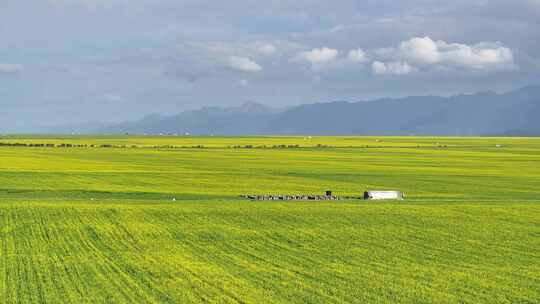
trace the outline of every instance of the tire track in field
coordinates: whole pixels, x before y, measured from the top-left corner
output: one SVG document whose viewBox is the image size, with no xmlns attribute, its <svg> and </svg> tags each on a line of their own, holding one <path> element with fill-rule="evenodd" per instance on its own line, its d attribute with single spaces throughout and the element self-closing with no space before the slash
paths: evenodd
<svg viewBox="0 0 540 304">
<path fill-rule="evenodd" d="M 321 278 L 304 271 L 298 269 L 298 263 L 286 263 L 287 259 L 295 255 L 287 255 L 277 261 L 270 259 L 271 256 L 275 256 L 276 251 L 270 249 L 267 256 L 256 253 L 261 251 L 259 248 L 246 247 L 236 243 L 226 242 L 213 243 L 214 251 L 195 240 L 190 241 L 183 239 L 184 245 L 195 256 L 197 256 L 207 263 L 219 266 L 221 270 L 237 278 L 240 276 L 245 278 L 254 287 L 260 290 L 265 290 L 272 293 L 274 297 L 280 298 L 283 301 L 290 301 L 290 293 L 284 294 L 278 289 L 269 290 L 268 287 L 272 285 L 278 286 L 275 281 L 268 282 L 269 277 L 255 272 L 246 271 L 246 263 L 253 264 L 247 260 L 255 261 L 255 265 L 267 265 L 265 273 L 269 273 L 270 269 L 288 276 L 292 273 L 296 278 L 288 281 L 311 282 L 309 285 L 301 284 L 302 288 L 309 288 L 309 294 L 315 294 L 329 302 L 341 303 L 346 300 L 354 303 L 354 298 L 342 295 L 334 295 L 322 292 L 318 286 L 321 286 Z M 224 252 L 227 253 L 232 253 L 232 256 L 220 254 Z M 235 265 L 236 271 L 232 271 L 231 266 Z M 258 238 L 257 241 L 264 246 L 264 240 L 262 244 Z"/>
<path fill-rule="evenodd" d="M 243 299 L 228 289 L 202 275 L 187 263 L 174 259 L 170 268 L 179 268 L 181 273 L 186 276 L 182 278 L 191 286 L 191 292 L 203 302 L 211 302 L 215 300 L 214 295 L 208 292 L 201 292 L 204 290 L 210 291 L 211 290 L 215 291 L 220 295 L 234 303 L 246 303 Z M 196 245 L 185 247 L 186 242 L 179 244 L 174 241 L 182 240 L 186 241 L 181 237 L 178 237 L 177 225 L 182 225 L 193 220 L 192 216 L 172 216 L 171 214 L 159 212 L 148 217 L 148 213 L 144 214 L 145 223 L 155 225 L 154 229 L 162 231 L 163 235 L 167 235 L 173 238 L 169 244 L 174 247 L 180 245 L 180 247 L 176 247 L 172 252 L 178 253 L 181 247 L 184 251 L 190 252 L 191 257 L 186 260 L 196 261 L 201 255 L 195 251 L 191 250 L 196 247 Z M 205 264 L 214 265 L 213 261 L 204 260 Z M 207 287 L 205 289 L 193 282 L 198 282 Z M 204 252 L 206 248 L 201 248 Z"/>
<path fill-rule="evenodd" d="M 104 263 L 98 268 L 106 277 L 108 272 L 104 269 L 109 269 L 116 273 L 122 278 L 122 282 L 118 287 L 123 289 L 127 286 L 130 286 L 130 290 L 140 298 L 148 298 L 150 302 L 169 303 L 174 302 L 169 295 L 156 288 L 155 283 L 148 278 L 151 274 L 143 271 L 125 260 L 131 256 L 139 256 L 145 254 L 138 245 L 136 240 L 125 226 L 120 223 L 115 217 L 109 214 L 106 218 L 100 216 L 98 220 L 90 225 L 86 225 L 84 232 L 81 237 L 81 242 L 84 242 L 86 247 L 90 249 L 93 255 L 101 259 Z M 102 227 L 108 224 L 112 225 L 112 229 L 108 230 L 105 235 L 111 239 L 107 242 L 105 241 L 104 234 L 97 231 L 93 226 L 98 226 Z M 126 292 L 122 291 L 125 297 L 130 299 L 130 297 Z M 128 253 L 122 256 L 121 252 Z"/>
<path fill-rule="evenodd" d="M 207 297 L 214 297 L 210 294 L 201 292 L 203 290 L 198 286 L 194 285 L 193 281 L 194 279 L 211 289 L 224 296 L 232 302 L 241 304 L 248 303 L 239 295 L 222 286 L 218 283 L 208 279 L 197 271 L 189 267 L 187 263 L 181 262 L 173 262 L 174 266 L 180 268 L 180 271 L 188 275 L 187 279 L 190 284 L 197 293 L 199 298 L 203 300 L 203 302 L 214 301 Z M 180 238 L 175 238 L 182 241 L 181 246 L 182 249 L 190 253 L 192 261 L 198 260 L 202 263 L 209 265 L 217 266 L 225 273 L 229 272 L 220 264 L 216 264 L 216 260 L 207 259 L 206 255 L 202 255 L 201 252 L 205 252 L 208 253 L 209 248 L 201 245 L 194 242 L 190 242 L 186 239 L 182 237 Z M 170 234 L 174 236 L 178 234 L 178 231 L 171 227 L 167 227 Z"/>
<path fill-rule="evenodd" d="M 14 289 L 11 285 L 11 276 L 10 265 L 13 265 L 13 261 L 11 261 L 11 257 L 9 256 L 9 252 L 12 252 L 10 246 L 14 244 L 12 233 L 12 222 L 10 216 L 9 211 L 5 209 L 2 209 L 2 236 L 0 239 L 2 243 L 2 290 L 0 290 L 4 303 L 9 303 L 13 297 L 13 293 Z"/>
<path fill-rule="evenodd" d="M 14 212 L 7 210 L 3 217 L 4 230 L 2 234 L 2 255 L 4 275 L 2 295 L 3 293 L 7 302 L 17 302 L 26 301 L 38 303 L 43 303 L 43 288 L 36 271 L 34 267 L 36 263 L 34 256 L 35 255 L 28 253 L 35 249 L 31 241 L 36 235 L 33 227 L 25 225 L 18 225 L 27 215 L 28 211 L 17 210 L 19 212 Z M 23 216 L 20 216 L 20 212 L 24 212 Z"/>
<path fill-rule="evenodd" d="M 255 251 L 251 248 L 240 245 L 236 245 L 226 244 L 232 252 L 238 253 L 251 258 L 264 264 L 269 265 L 274 269 L 286 273 L 292 273 L 299 281 L 306 282 L 310 282 L 310 284 L 305 286 L 310 290 L 310 294 L 316 294 L 327 301 L 334 301 L 335 303 L 339 303 L 345 300 L 343 295 L 340 297 L 322 292 L 320 286 L 326 285 L 320 274 L 318 276 L 309 272 L 308 269 L 315 270 L 322 267 L 321 262 L 314 262 L 313 259 L 307 258 L 303 260 L 308 261 L 307 267 L 299 267 L 297 262 L 302 260 L 304 256 L 295 254 L 289 254 L 276 250 L 268 250 L 268 255 L 263 255 L 258 247 Z M 278 256 L 278 261 L 268 258 L 271 256 Z M 345 297 L 348 300 L 352 302 L 353 298 Z M 339 277 L 334 275 L 332 279 L 336 279 Z M 267 243 L 258 241 L 261 245 Z"/>
<path fill-rule="evenodd" d="M 210 287 L 215 289 L 220 293 L 226 296 L 234 302 L 242 304 L 243 304 L 247 303 L 241 299 L 236 295 L 228 290 L 219 285 L 214 283 L 209 280 L 205 279 L 204 276 L 190 269 L 186 266 L 181 264 L 175 264 L 178 266 L 184 270 L 184 271 L 204 284 Z"/>
<path fill-rule="evenodd" d="M 11 242 L 11 249 L 4 245 L 4 260 L 11 264 L 11 269 L 7 270 L 9 274 L 9 281 L 6 285 L 9 291 L 13 290 L 15 297 L 19 301 L 28 301 L 36 303 L 42 303 L 46 302 L 47 296 L 47 286 L 50 286 L 50 281 L 55 280 L 56 276 L 46 271 L 51 259 L 55 255 L 47 255 L 43 253 L 49 245 L 42 232 L 43 218 L 42 214 L 37 213 L 24 208 L 14 208 L 6 210 L 10 215 L 9 226 L 12 229 L 5 239 L 5 242 Z M 32 223 L 28 223 L 28 219 L 32 219 Z M 60 294 L 67 294 L 61 291 Z"/>
<path fill-rule="evenodd" d="M 311 282 L 298 287 L 309 289 L 309 294 L 316 294 L 330 302 L 355 301 L 354 296 L 349 296 L 341 292 L 336 293 L 331 282 L 337 279 L 349 287 L 355 283 L 344 276 L 334 272 L 325 272 L 323 277 L 309 273 L 309 269 L 316 269 L 323 266 L 320 262 L 316 262 L 313 257 L 303 254 L 300 248 L 296 250 L 281 239 L 259 234 L 252 238 L 242 240 L 230 235 L 206 235 L 206 231 L 229 231 L 228 228 L 233 228 L 232 232 L 237 229 L 244 232 L 253 233 L 253 226 L 259 226 L 264 227 L 269 225 L 287 230 L 299 228 L 297 224 L 276 223 L 267 223 L 263 218 L 242 218 L 246 220 L 255 220 L 258 224 L 239 227 L 235 217 L 230 220 L 226 216 L 224 222 L 219 222 L 219 226 L 211 229 L 198 229 L 194 233 L 184 234 L 176 229 L 186 226 L 185 222 L 194 221 L 188 217 L 182 217 L 182 221 L 178 222 L 178 217 L 171 217 L 170 220 L 175 221 L 177 225 L 169 225 L 168 229 L 171 235 L 175 236 L 192 255 L 209 264 L 218 266 L 221 272 L 227 273 L 236 278 L 242 277 L 246 282 L 258 291 L 265 290 L 276 298 L 280 298 L 283 301 L 290 301 L 291 292 L 284 293 L 279 291 L 281 285 L 273 281 L 271 273 L 279 274 L 287 276 L 286 282 Z M 251 265 L 255 265 L 264 272 L 250 271 Z M 277 286 L 277 290 L 269 291 L 268 286 Z M 309 233 L 308 244 L 312 244 L 312 237 Z M 304 242 L 300 240 L 293 243 L 300 245 Z M 279 255 L 279 259 L 274 259 L 275 255 Z M 262 265 L 267 266 L 265 271 Z M 197 231 L 203 232 L 201 236 Z M 193 227 L 190 223 L 187 227 Z M 209 246 L 205 246 L 210 241 Z"/>
<path fill-rule="evenodd" d="M 18 234 L 10 233 L 10 239 L 2 239 L 3 261 L 10 268 L 4 271 L 3 283 L 7 286 L 2 289 L 11 292 L 5 297 L 22 299 L 24 295 L 35 295 L 40 297 L 27 298 L 32 302 L 42 302 L 41 299 L 62 298 L 67 302 L 77 303 L 86 297 L 105 299 L 109 298 L 134 302 L 144 299 L 149 302 L 172 302 L 171 297 L 165 293 L 156 289 L 156 285 L 147 274 L 125 260 L 131 256 L 141 254 L 141 250 L 127 228 L 119 222 L 112 221 L 110 216 L 103 217 L 100 213 L 88 216 L 88 210 L 81 211 L 68 209 L 49 210 L 45 215 L 40 212 L 28 215 L 24 209 L 8 212 L 11 222 L 20 224 L 10 229 L 16 229 Z M 61 218 L 61 227 L 58 227 L 53 219 L 56 213 L 61 213 L 70 212 L 73 216 Z M 98 293 L 101 297 L 88 293 L 100 286 L 113 286 L 113 288 L 102 288 L 103 293 Z M 108 225 L 114 227 L 103 234 L 92 227 L 102 227 Z M 25 225 L 21 218 L 34 219 L 32 225 Z M 78 226 L 82 227 L 68 233 L 62 233 L 67 229 Z M 42 287 L 43 283 L 48 287 L 46 293 Z M 21 281 L 25 284 L 12 285 Z M 9 226 L 4 220 L 4 227 Z M 51 240 L 57 245 L 50 245 Z M 46 256 L 39 254 L 45 251 Z M 125 251 L 127 255 L 120 254 Z M 41 243 L 44 248 L 39 248 Z M 114 293 L 108 292 L 115 289 Z"/>
<path fill-rule="evenodd" d="M 47 224 L 47 228 L 42 227 L 45 223 L 42 214 L 29 214 L 25 217 L 35 218 L 35 225 L 25 226 L 19 216 L 9 220 L 14 223 L 21 222 L 14 233 L 10 234 L 12 238 L 17 238 L 17 242 L 10 240 L 10 242 L 3 241 L 4 256 L 10 258 L 8 263 L 13 269 L 7 271 L 7 290 L 16 292 L 8 297 L 12 299 L 24 299 L 25 295 L 39 294 L 39 298 L 28 298 L 28 302 L 43 302 L 44 296 L 41 286 L 45 283 L 54 289 L 48 289 L 48 296 L 52 296 L 51 290 L 57 292 L 52 298 L 62 298 L 67 302 L 77 303 L 89 296 L 96 298 L 96 294 L 88 294 L 88 283 L 85 279 L 84 274 L 95 284 L 114 286 L 115 293 L 104 292 L 102 301 L 108 296 L 117 300 L 121 299 L 132 302 L 136 302 L 141 299 L 153 302 L 165 302 L 163 298 L 158 301 L 149 295 L 139 292 L 145 289 L 132 281 L 133 271 L 126 270 L 126 264 L 119 264 L 122 260 L 121 255 L 110 255 L 115 249 L 105 244 L 95 230 L 90 231 L 78 229 L 79 233 L 61 233 L 62 229 L 55 226 L 54 221 Z M 95 218 L 82 218 L 74 216 L 67 221 L 64 217 L 63 228 L 72 227 L 90 222 L 95 224 Z M 38 254 L 44 250 L 38 247 L 39 243 L 46 244 L 53 250 L 44 257 Z M 49 243 L 51 235 L 59 235 L 55 239 L 57 246 L 51 247 Z M 18 215 L 24 214 L 23 210 L 17 210 L 9 215 Z M 121 294 L 123 298 L 118 298 L 116 294 Z M 62 280 L 56 279 L 60 277 L 68 278 Z M 54 232 L 43 232 L 48 229 Z M 118 281 L 111 278 L 122 278 Z M 15 281 L 18 285 L 12 286 Z"/>
<path fill-rule="evenodd" d="M 80 240 L 84 245 L 84 247 L 90 255 L 94 256 L 96 262 L 95 269 L 96 273 L 101 279 L 103 281 L 113 285 L 115 291 L 121 295 L 126 301 L 132 303 L 139 302 L 144 295 L 141 295 L 138 288 L 138 284 L 134 284 L 130 275 L 125 273 L 122 268 L 115 259 L 111 258 L 109 253 L 111 250 L 101 239 L 101 238 L 94 228 L 87 226 L 83 228 L 84 232 Z M 110 278 L 116 278 L 114 280 Z"/>
<path fill-rule="evenodd" d="M 158 282 L 154 282 L 149 278 L 153 277 L 148 272 L 144 273 L 131 265 L 127 263 L 121 263 L 124 268 L 143 286 L 148 292 L 157 294 L 160 302 L 173 302 L 173 299 L 166 293 L 156 288 Z M 114 242 L 118 244 L 122 244 L 125 248 L 124 250 L 133 254 L 134 253 L 139 256 L 143 256 L 145 253 L 140 245 L 138 240 L 134 237 L 130 230 L 117 219 L 111 216 L 110 221 L 116 232 L 120 231 L 123 237 L 117 238 L 121 242 Z M 120 257 L 116 250 L 109 246 L 109 252 L 114 253 L 111 257 L 119 261 L 123 261 L 122 257 Z"/>
</svg>

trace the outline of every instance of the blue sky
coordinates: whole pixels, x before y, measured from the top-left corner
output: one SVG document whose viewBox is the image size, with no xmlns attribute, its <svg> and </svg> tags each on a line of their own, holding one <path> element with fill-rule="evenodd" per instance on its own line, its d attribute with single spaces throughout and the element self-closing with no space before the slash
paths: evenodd
<svg viewBox="0 0 540 304">
<path fill-rule="evenodd" d="M 151 113 L 171 114 L 204 106 L 229 106 L 254 101 L 277 107 L 306 103 L 340 100 L 356 101 L 375 98 L 433 94 L 442 95 L 490 90 L 503 91 L 540 82 L 540 0 L 463 0 L 449 1 L 427 0 L 395 1 L 324 1 L 320 0 L 268 1 L 233 0 L 222 3 L 206 0 L 4 0 L 0 4 L 0 105 L 2 109 L 0 132 L 32 131 L 42 127 L 90 121 L 119 121 L 136 119 Z"/>
</svg>

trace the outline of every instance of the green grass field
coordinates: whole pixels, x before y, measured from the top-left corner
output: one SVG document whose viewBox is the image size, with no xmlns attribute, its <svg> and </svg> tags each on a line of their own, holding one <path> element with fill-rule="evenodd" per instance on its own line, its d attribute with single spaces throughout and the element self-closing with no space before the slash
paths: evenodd
<svg viewBox="0 0 540 304">
<path fill-rule="evenodd" d="M 0 136 L 0 143 L 87 145 L 73 148 L 0 146 L 0 303 L 6 303 L 328 303 L 540 303 L 540 138 L 305 137 L 74 137 Z M 339 195 L 361 195 L 366 189 L 392 189 L 406 191 L 408 198 L 402 202 L 369 202 L 358 200 L 331 202 L 251 202 L 238 198 L 243 194 L 319 194 L 328 189 Z M 99 148 L 112 144 L 117 148 Z"/>
</svg>

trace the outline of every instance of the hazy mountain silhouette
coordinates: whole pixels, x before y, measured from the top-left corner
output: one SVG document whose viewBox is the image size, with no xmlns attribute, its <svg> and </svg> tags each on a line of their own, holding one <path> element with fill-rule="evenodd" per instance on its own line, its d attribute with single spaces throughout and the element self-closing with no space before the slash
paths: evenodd
<svg viewBox="0 0 540 304">
<path fill-rule="evenodd" d="M 343 101 L 302 105 L 282 110 L 273 109 L 258 103 L 250 102 L 238 107 L 227 108 L 205 107 L 199 110 L 183 112 L 174 116 L 150 115 L 138 121 L 118 124 L 97 130 L 101 133 L 176 134 L 207 135 L 255 135 L 284 134 L 353 135 L 513 135 L 540 135 L 540 86 L 532 86 L 502 94 L 486 92 L 469 95 L 459 95 L 447 97 L 424 96 L 356 102 L 352 103 Z"/>
</svg>

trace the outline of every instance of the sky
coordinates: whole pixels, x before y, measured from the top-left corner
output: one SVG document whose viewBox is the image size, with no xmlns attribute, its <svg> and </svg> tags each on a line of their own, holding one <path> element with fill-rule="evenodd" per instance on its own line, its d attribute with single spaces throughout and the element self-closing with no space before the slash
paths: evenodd
<svg viewBox="0 0 540 304">
<path fill-rule="evenodd" d="M 199 0 L 0 0 L 0 132 L 29 132 L 53 126 L 89 122 L 117 122 L 137 119 L 152 113 L 168 115 L 205 106 L 229 107 L 252 101 L 275 107 L 286 107 L 299 104 L 343 100 L 351 102 L 378 98 L 417 95 L 448 95 L 489 90 L 503 92 L 524 86 L 540 84 L 540 0 L 458 0 L 450 1 L 428 0 L 342 0 L 334 1 L 312 0 L 241 0 L 221 1 Z"/>
</svg>

